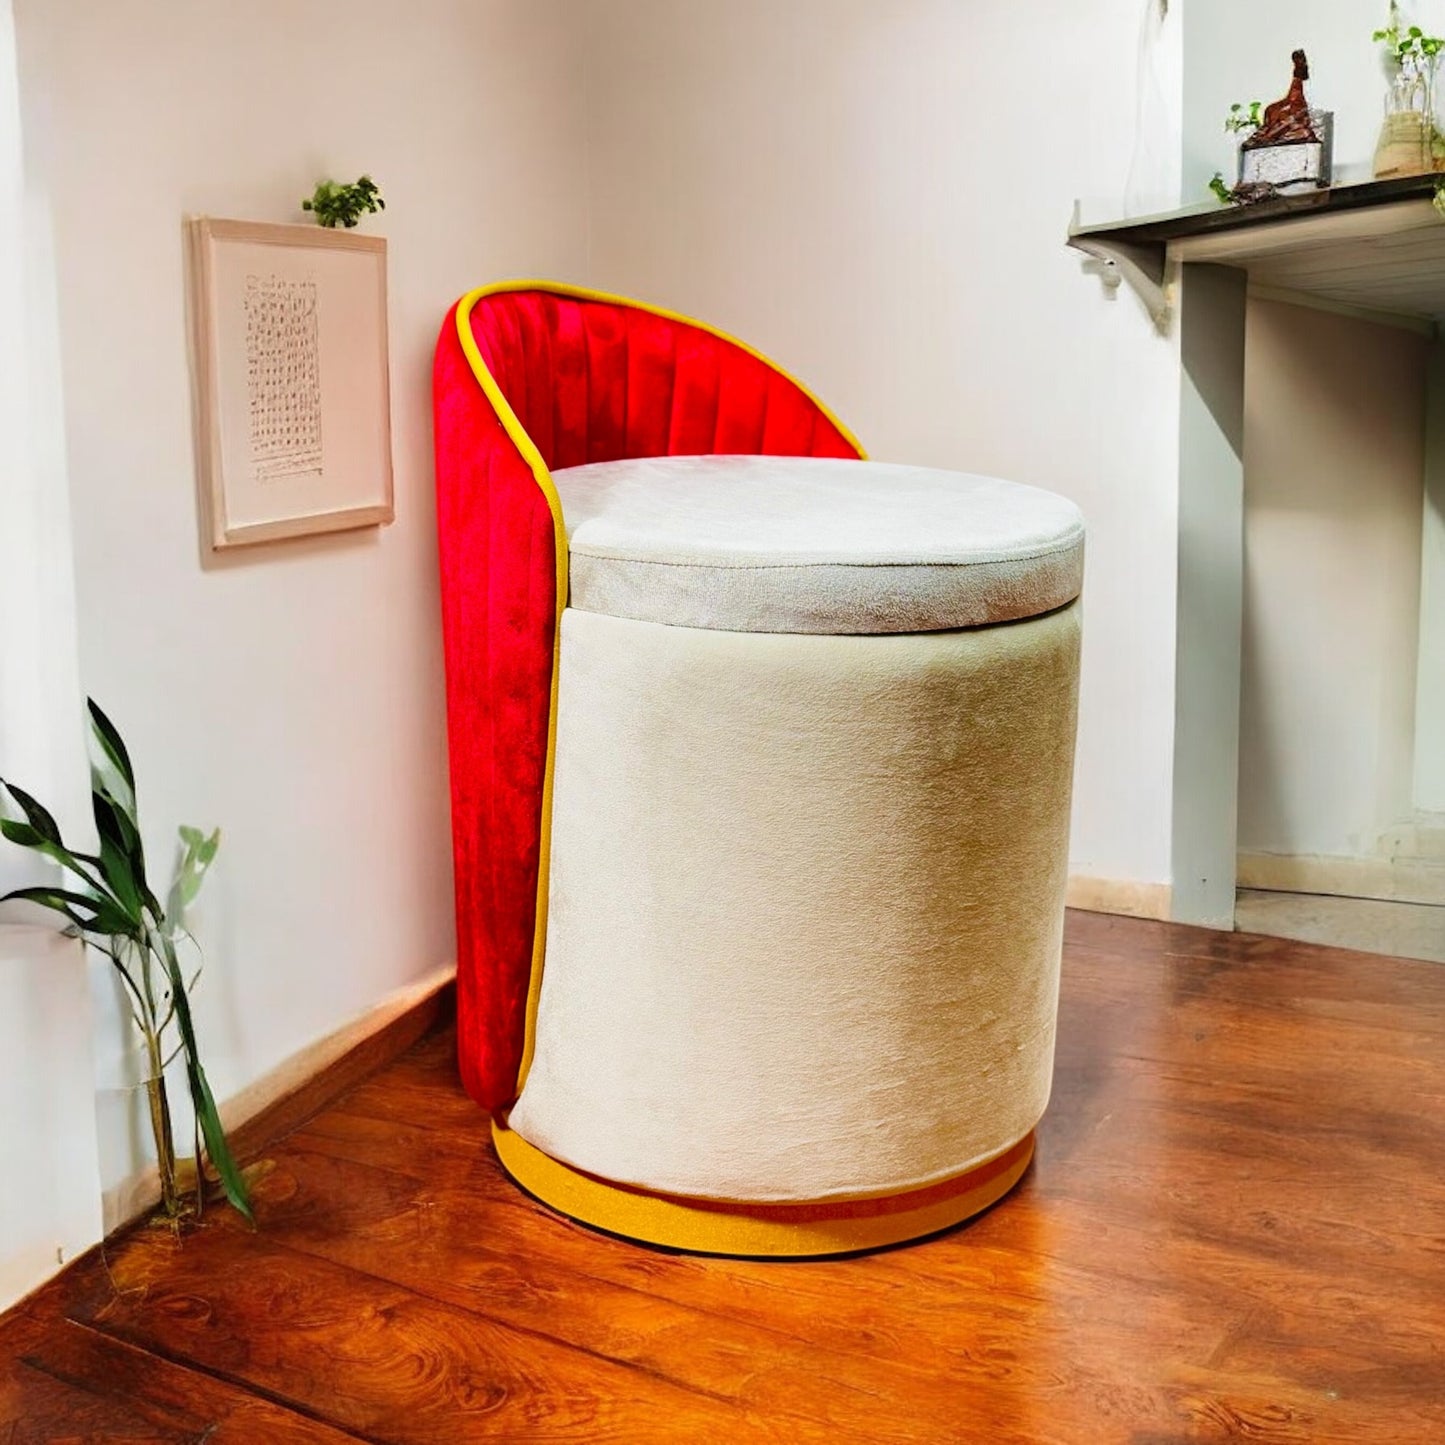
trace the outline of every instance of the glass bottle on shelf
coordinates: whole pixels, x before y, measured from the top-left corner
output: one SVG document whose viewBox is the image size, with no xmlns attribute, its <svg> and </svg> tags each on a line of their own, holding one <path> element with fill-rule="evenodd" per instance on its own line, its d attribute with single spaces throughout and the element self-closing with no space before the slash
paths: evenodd
<svg viewBox="0 0 1445 1445">
<path fill-rule="evenodd" d="M 1387 85 L 1384 118 L 1374 157 L 1373 173 L 1376 179 L 1415 175 L 1445 168 L 1445 140 L 1437 129 L 1435 108 L 1438 55 L 1412 55 L 1401 58 Z"/>
</svg>

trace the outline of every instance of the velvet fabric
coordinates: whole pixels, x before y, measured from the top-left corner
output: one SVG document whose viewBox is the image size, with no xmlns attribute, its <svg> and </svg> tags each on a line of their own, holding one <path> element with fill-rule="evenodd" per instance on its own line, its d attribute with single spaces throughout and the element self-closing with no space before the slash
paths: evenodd
<svg viewBox="0 0 1445 1445">
<path fill-rule="evenodd" d="M 661 1194 L 759 1204 L 903 1194 L 947 1180 L 1002 1153 L 1035 1127 L 1049 1098 L 1061 947 L 1080 638 L 1078 603 L 1037 618 L 961 630 L 887 635 L 768 634 L 665 625 L 568 609 L 564 615 L 551 862 L 552 903 L 531 1065 L 508 1127 L 545 1155 L 600 1179 Z"/>
<path fill-rule="evenodd" d="M 514 1099 L 525 1041 L 528 994 L 538 919 L 538 871 L 542 847 L 557 609 L 556 541 L 551 506 L 525 446 L 529 439 L 547 469 L 657 455 L 756 454 L 857 458 L 860 449 L 805 390 L 749 349 L 700 325 L 623 300 L 528 283 L 476 292 L 453 308 L 441 330 L 434 368 L 435 443 L 441 590 L 446 663 L 458 947 L 458 1052 L 463 1081 L 477 1102 L 494 1111 Z M 501 411 L 489 399 L 458 331 L 459 307 L 479 357 L 506 402 Z"/>
<path fill-rule="evenodd" d="M 1085 530 L 1079 509 L 1064 497 L 1007 481 L 938 469 L 837 459 L 715 456 L 634 459 L 555 471 L 569 547 L 569 608 L 667 625 L 730 631 L 848 635 L 952 630 L 1023 619 L 1066 605 L 1081 592 Z"/>
</svg>

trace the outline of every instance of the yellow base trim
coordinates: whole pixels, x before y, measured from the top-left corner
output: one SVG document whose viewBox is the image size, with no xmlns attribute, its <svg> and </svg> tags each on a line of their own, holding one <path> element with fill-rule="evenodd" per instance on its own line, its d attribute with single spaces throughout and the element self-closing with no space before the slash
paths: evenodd
<svg viewBox="0 0 1445 1445">
<path fill-rule="evenodd" d="M 748 1204 L 664 1195 L 603 1180 L 555 1160 L 494 1120 L 491 1131 L 498 1157 L 512 1179 L 541 1202 L 576 1221 L 636 1241 L 701 1254 L 744 1256 L 809 1257 L 876 1249 L 929 1235 L 957 1224 L 993 1205 L 1020 1180 L 1035 1151 L 1033 1132 L 991 1160 L 932 1186 L 882 1197 L 781 1204 Z"/>
</svg>

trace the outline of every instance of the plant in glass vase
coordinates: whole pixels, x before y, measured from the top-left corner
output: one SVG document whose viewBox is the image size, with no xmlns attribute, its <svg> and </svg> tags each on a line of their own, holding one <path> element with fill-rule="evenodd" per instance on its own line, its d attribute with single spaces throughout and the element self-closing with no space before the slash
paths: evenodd
<svg viewBox="0 0 1445 1445">
<path fill-rule="evenodd" d="M 21 811 L 24 820 L 0 816 L 0 835 L 60 866 L 76 882 L 74 887 L 43 885 L 18 888 L 0 898 L 0 902 L 26 901 L 64 916 L 68 932 L 107 957 L 122 983 L 133 1023 L 145 1048 L 147 1101 L 157 1155 L 163 1212 L 175 1228 L 201 1213 L 204 1201 L 203 1149 L 216 1173 L 226 1197 L 249 1221 L 253 1218 L 246 1184 L 229 1147 L 199 1055 L 189 996 L 201 972 L 197 965 L 188 980 L 180 958 L 185 946 L 200 951 L 183 920 L 219 847 L 219 830 L 207 835 L 187 826 L 180 829 L 181 856 L 164 906 L 149 885 L 137 814 L 135 779 L 129 754 L 118 731 L 93 700 L 88 704 L 92 738 L 91 797 L 99 849 L 94 855 L 73 850 L 64 840 L 53 816 L 28 792 L 0 777 L 0 787 Z M 177 1158 L 164 1070 L 177 1055 L 182 1055 L 195 1121 L 193 1187 L 183 1184 Z"/>
<path fill-rule="evenodd" d="M 1384 118 L 1374 158 L 1374 174 L 1377 179 L 1418 174 L 1445 168 L 1445 138 L 1436 125 L 1436 83 L 1441 54 L 1445 51 L 1445 38 L 1425 34 L 1419 25 L 1404 25 L 1397 0 L 1392 0 L 1387 25 L 1373 33 L 1373 40 L 1380 45 L 1387 81 Z"/>
</svg>

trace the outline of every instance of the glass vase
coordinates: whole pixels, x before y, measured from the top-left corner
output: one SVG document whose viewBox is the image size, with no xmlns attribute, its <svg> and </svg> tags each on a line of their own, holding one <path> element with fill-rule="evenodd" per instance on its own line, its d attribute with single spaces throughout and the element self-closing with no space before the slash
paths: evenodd
<svg viewBox="0 0 1445 1445">
<path fill-rule="evenodd" d="M 1438 152 L 1443 149 L 1435 121 L 1436 66 L 1433 60 L 1427 64 L 1405 62 L 1391 79 L 1385 98 L 1385 113 L 1374 157 L 1373 175 L 1377 180 L 1428 173 L 1443 167 L 1445 160 Z"/>
</svg>

